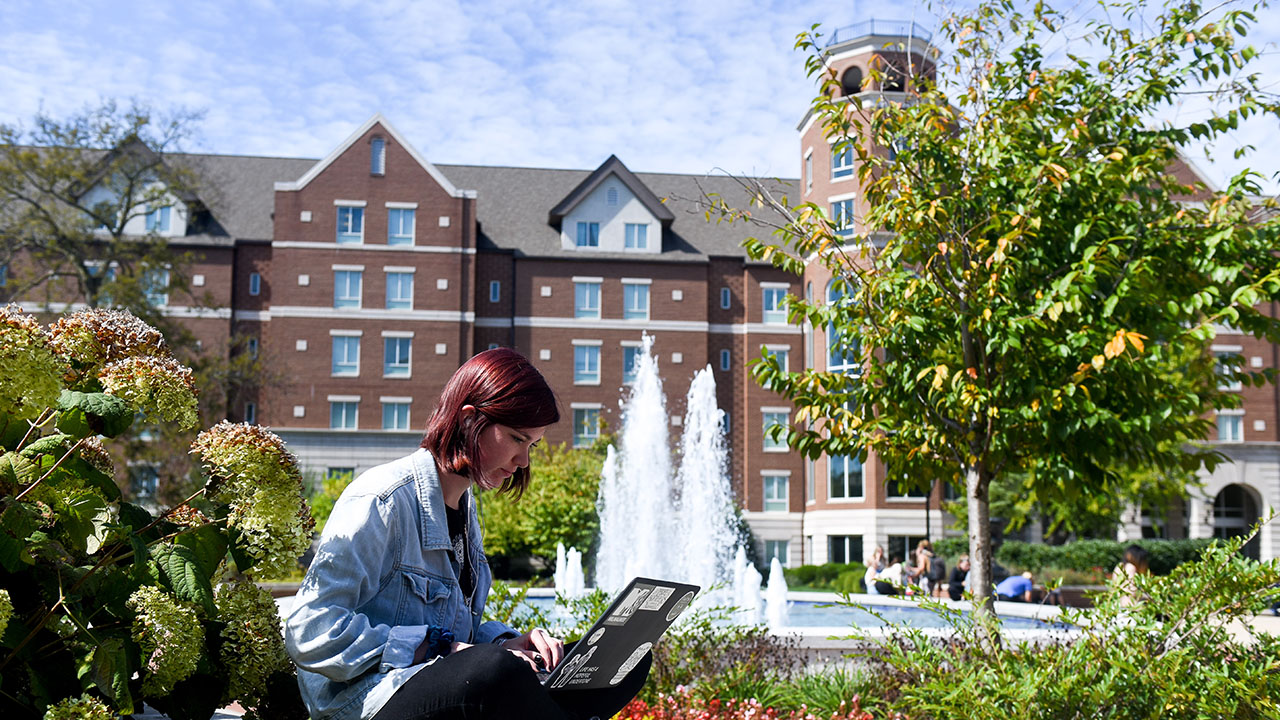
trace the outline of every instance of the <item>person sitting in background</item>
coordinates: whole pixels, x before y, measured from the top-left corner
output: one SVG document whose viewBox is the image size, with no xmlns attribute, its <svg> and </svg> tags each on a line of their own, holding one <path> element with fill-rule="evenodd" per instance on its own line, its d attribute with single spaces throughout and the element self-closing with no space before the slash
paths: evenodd
<svg viewBox="0 0 1280 720">
<path fill-rule="evenodd" d="M 921 585 L 927 594 L 927 582 L 933 556 L 931 545 L 927 539 L 921 539 L 911 556 L 912 565 L 907 572 L 907 582 L 914 585 Z"/>
<path fill-rule="evenodd" d="M 876 546 L 872 554 L 867 561 L 866 572 L 864 576 L 864 585 L 868 594 L 880 594 L 876 586 L 876 581 L 880 572 L 884 567 L 884 549 L 880 546 Z"/>
<path fill-rule="evenodd" d="M 1113 572 L 1113 576 L 1123 594 L 1120 601 L 1121 606 L 1132 606 L 1140 599 L 1135 581 L 1136 575 L 1149 573 L 1149 554 L 1142 548 L 1135 544 L 1131 544 L 1124 551 L 1121 563 L 1116 568 Z"/>
<path fill-rule="evenodd" d="M 1032 602 L 1033 585 L 1031 572 L 1024 572 L 1020 575 L 1011 575 L 999 583 L 996 587 L 996 596 L 998 600 L 1014 602 Z"/>
<path fill-rule="evenodd" d="M 947 573 L 946 564 L 940 556 L 935 555 L 930 560 L 927 576 L 931 597 L 941 599 L 944 595 L 947 584 Z"/>
<path fill-rule="evenodd" d="M 970 568 L 970 563 L 969 556 L 966 554 L 959 557 L 956 565 L 952 570 L 949 577 L 948 588 L 948 594 L 951 599 L 957 601 L 962 599 L 964 592 L 968 590 L 968 576 Z"/>
<path fill-rule="evenodd" d="M 900 588 L 903 583 L 904 570 L 900 556 L 894 555 L 890 557 L 889 565 L 879 572 L 874 583 L 878 593 L 882 595 L 896 595 L 902 592 Z"/>
</svg>

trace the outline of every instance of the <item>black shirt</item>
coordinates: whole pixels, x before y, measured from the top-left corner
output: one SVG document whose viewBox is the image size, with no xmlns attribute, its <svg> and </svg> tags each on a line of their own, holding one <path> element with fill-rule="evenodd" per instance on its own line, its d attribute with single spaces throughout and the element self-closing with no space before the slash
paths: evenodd
<svg viewBox="0 0 1280 720">
<path fill-rule="evenodd" d="M 457 509 L 446 506 L 445 511 L 448 524 L 449 534 L 459 569 L 459 581 L 462 592 L 468 606 L 471 606 L 471 598 L 475 589 L 475 578 L 469 561 L 468 544 L 468 539 L 466 530 L 468 517 L 467 510 L 467 499 L 464 494 Z"/>
</svg>

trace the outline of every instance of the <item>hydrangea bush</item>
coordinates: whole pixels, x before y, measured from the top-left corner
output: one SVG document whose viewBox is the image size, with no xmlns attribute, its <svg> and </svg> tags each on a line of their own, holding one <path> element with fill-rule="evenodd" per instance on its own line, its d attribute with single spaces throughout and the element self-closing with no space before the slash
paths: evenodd
<svg viewBox="0 0 1280 720">
<path fill-rule="evenodd" d="M 67 316 L 48 328 L 13 305 L 0 311 L 0 718 L 62 720 L 116 717 L 140 711 L 143 700 L 178 720 L 202 720 L 230 701 L 277 718 L 304 717 L 273 599 L 251 581 L 292 567 L 309 542 L 312 523 L 296 461 L 278 437 L 258 427 L 224 422 L 199 434 L 192 446 L 208 478 L 205 486 L 182 504 L 158 515 L 123 498 L 102 439 L 122 435 L 141 414 L 189 429 L 197 424 L 197 400 L 191 372 L 172 356 L 159 332 L 126 312 L 94 309 Z"/>
</svg>

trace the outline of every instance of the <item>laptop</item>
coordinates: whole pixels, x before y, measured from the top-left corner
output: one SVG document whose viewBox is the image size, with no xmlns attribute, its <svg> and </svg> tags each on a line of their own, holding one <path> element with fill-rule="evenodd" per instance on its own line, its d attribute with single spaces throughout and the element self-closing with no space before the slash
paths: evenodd
<svg viewBox="0 0 1280 720">
<path fill-rule="evenodd" d="M 607 610 L 564 657 L 557 667 L 546 673 L 539 673 L 541 682 L 551 690 L 558 691 L 607 688 L 619 684 L 690 604 L 701 587 L 696 585 L 636 577 L 615 598 Z"/>
</svg>

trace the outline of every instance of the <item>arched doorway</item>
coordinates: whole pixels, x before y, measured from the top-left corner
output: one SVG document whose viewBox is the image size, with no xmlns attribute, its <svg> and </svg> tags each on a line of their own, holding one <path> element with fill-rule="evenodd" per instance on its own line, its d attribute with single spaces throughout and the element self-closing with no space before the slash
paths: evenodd
<svg viewBox="0 0 1280 720">
<path fill-rule="evenodd" d="M 1213 508 L 1213 532 L 1215 538 L 1227 538 L 1243 536 L 1259 521 L 1258 504 L 1252 491 L 1244 486 L 1236 484 L 1226 485 L 1215 497 Z M 1259 539 L 1256 535 L 1243 547 L 1243 553 L 1251 559 L 1258 560 L 1260 556 L 1260 546 Z"/>
</svg>

